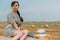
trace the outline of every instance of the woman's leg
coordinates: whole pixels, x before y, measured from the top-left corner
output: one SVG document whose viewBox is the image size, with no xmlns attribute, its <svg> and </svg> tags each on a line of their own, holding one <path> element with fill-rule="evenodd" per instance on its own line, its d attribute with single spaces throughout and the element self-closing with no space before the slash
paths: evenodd
<svg viewBox="0 0 60 40">
<path fill-rule="evenodd" d="M 22 30 L 23 35 L 20 39 L 20 40 L 24 40 L 26 37 L 28 33 L 28 30 Z"/>
<path fill-rule="evenodd" d="M 21 31 L 15 31 L 17 32 L 13 33 L 13 36 L 12 40 L 18 40 L 20 37 L 21 39 L 22 33 Z"/>
</svg>

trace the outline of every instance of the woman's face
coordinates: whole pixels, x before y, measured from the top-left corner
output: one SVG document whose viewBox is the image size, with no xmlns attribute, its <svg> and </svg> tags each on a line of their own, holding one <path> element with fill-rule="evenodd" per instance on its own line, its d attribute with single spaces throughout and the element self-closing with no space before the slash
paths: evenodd
<svg viewBox="0 0 60 40">
<path fill-rule="evenodd" d="M 15 11 L 17 11 L 19 7 L 18 3 L 15 3 L 12 7 L 13 11 L 17 12 Z"/>
</svg>

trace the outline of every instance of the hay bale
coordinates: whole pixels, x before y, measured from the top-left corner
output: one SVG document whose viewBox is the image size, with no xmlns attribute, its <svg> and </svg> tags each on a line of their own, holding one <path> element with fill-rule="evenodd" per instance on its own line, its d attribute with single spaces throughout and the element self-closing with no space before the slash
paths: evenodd
<svg viewBox="0 0 60 40">
<path fill-rule="evenodd" d="M 48 24 L 44 24 L 46 25 L 44 26 L 48 28 L 50 26 Z"/>
</svg>

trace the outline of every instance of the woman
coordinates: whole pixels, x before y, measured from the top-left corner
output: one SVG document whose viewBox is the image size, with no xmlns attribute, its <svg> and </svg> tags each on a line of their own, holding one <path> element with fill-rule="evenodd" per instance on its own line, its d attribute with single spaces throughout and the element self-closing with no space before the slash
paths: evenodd
<svg viewBox="0 0 60 40">
<path fill-rule="evenodd" d="M 19 4 L 17 1 L 13 1 L 11 4 L 12 10 L 8 15 L 7 17 L 8 23 L 8 25 L 5 29 L 5 35 L 9 37 L 13 36 L 12 40 L 19 40 L 17 39 L 21 40 L 24 40 L 28 33 L 28 30 L 21 30 L 21 25 L 23 21 L 23 19 L 20 15 L 20 14 L 19 10 L 18 12 Z"/>
</svg>

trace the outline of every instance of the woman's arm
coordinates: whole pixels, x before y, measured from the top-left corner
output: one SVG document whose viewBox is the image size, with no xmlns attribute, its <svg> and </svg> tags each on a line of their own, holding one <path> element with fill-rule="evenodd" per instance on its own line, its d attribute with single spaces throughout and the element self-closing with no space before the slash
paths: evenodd
<svg viewBox="0 0 60 40">
<path fill-rule="evenodd" d="M 20 30 L 20 29 L 16 23 L 14 21 L 13 25 L 16 30 Z"/>
<path fill-rule="evenodd" d="M 19 26 L 20 31 L 21 30 L 25 30 L 26 29 L 21 26 Z"/>
<path fill-rule="evenodd" d="M 9 14 L 7 17 L 8 23 L 12 25 L 16 30 L 20 30 L 16 22 L 15 21 L 14 15 L 13 17 L 12 14 Z"/>
</svg>

